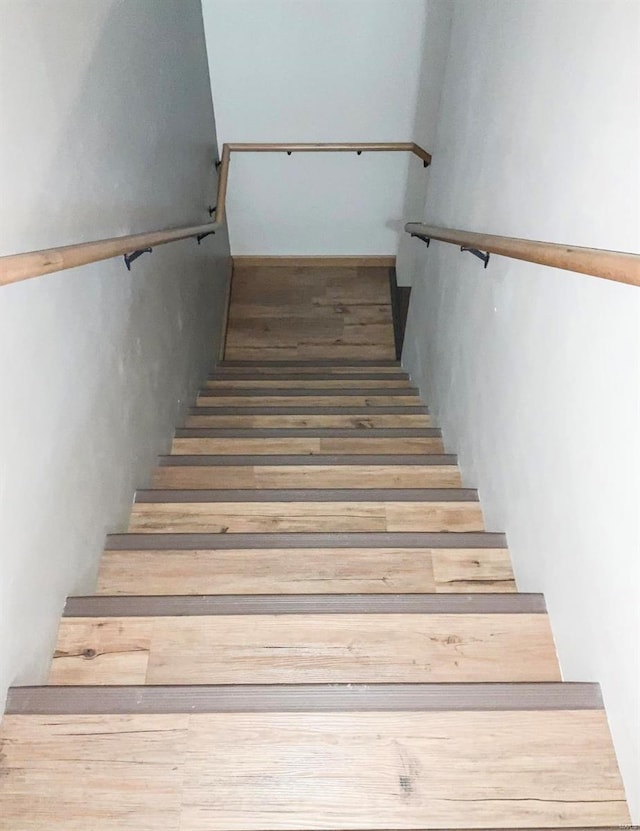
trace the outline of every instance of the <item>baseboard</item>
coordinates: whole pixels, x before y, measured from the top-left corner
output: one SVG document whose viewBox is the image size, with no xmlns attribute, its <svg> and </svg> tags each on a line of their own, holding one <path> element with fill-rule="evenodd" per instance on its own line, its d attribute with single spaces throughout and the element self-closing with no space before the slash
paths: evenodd
<svg viewBox="0 0 640 831">
<path fill-rule="evenodd" d="M 360 255 L 338 256 L 320 256 L 252 255 L 233 255 L 232 260 L 234 265 L 249 267 L 278 266 L 299 267 L 304 266 L 321 268 L 322 267 L 371 267 L 390 268 L 395 266 L 396 259 L 395 255 Z"/>
</svg>

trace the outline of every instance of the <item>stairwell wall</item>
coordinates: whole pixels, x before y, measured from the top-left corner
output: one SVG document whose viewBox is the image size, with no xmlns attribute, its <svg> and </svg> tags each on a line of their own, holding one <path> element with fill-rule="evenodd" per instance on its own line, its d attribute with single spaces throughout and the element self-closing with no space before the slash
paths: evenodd
<svg viewBox="0 0 640 831">
<path fill-rule="evenodd" d="M 640 289 L 493 256 L 486 272 L 478 260 L 448 244 L 411 242 L 417 261 L 403 360 L 441 424 L 448 450 L 458 452 L 466 486 L 478 486 L 489 530 L 506 530 L 520 591 L 544 591 L 565 680 L 599 680 L 634 820 L 640 821 Z M 634 0 L 520 0 L 456 0 L 424 218 L 430 224 L 564 243 L 630 251 L 640 251 L 640 137 L 639 64 L 640 8 Z"/>
<path fill-rule="evenodd" d="M 157 454 L 168 449 L 173 429 L 212 359 L 219 338 L 229 267 L 227 234 L 220 232 L 197 246 L 194 240 L 163 246 L 137 260 L 128 274 L 121 258 L 0 288 L 0 702 L 9 684 L 44 681 L 60 616 L 66 595 L 91 592 L 106 533 L 125 529 L 135 486 L 144 486 Z M 0 11 L 0 198 L 1 255 L 209 220 L 205 207 L 215 196 L 215 131 L 200 3 L 196 0 L 59 1 L 3 0 Z"/>
<path fill-rule="evenodd" d="M 418 77 L 431 0 L 239 0 L 203 0 L 203 7 L 219 142 L 347 142 L 412 141 Z M 422 161 L 403 153 L 353 153 L 294 154 L 290 157 L 284 154 L 235 154 L 232 159 L 227 209 L 233 255 L 320 255 L 395 254 L 402 231 L 405 182 L 409 175 L 425 182 Z"/>
</svg>

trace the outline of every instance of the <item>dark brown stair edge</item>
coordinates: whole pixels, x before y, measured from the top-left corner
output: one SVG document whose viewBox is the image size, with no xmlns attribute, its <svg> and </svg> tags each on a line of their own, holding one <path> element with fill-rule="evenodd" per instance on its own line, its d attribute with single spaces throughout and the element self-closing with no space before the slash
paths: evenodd
<svg viewBox="0 0 640 831">
<path fill-rule="evenodd" d="M 478 502 L 478 493 L 476 489 L 453 488 L 432 488 L 390 489 L 370 488 L 366 489 L 352 488 L 294 489 L 148 489 L 138 491 L 135 496 L 135 503 L 210 503 L 313 502 L 441 502 Z"/>
<path fill-rule="evenodd" d="M 265 712 L 484 711 L 599 710 L 603 707 L 599 685 L 591 683 L 542 683 L 349 684 L 251 685 L 81 686 L 68 687 L 42 686 L 9 688 L 6 715 L 145 714 L 240 712 L 250 713 Z"/>
<path fill-rule="evenodd" d="M 253 376 L 231 369 L 222 368 L 211 373 L 207 379 L 214 381 L 224 380 L 245 381 L 339 381 L 374 381 L 399 380 L 406 381 L 410 380 L 408 373 L 403 371 L 379 373 L 374 372 L 350 373 L 346 372 L 338 374 L 316 372 L 306 373 L 289 373 L 285 375 L 278 373 L 258 373 Z"/>
<path fill-rule="evenodd" d="M 155 550 L 236 550 L 259 549 L 383 548 L 404 549 L 412 548 L 429 549 L 507 549 L 506 538 L 503 533 L 477 532 L 357 532 L 293 533 L 125 533 L 107 535 L 105 551 Z"/>
<path fill-rule="evenodd" d="M 230 387 L 208 388 L 202 388 L 198 394 L 200 398 L 219 397 L 324 397 L 375 397 L 406 396 L 415 397 L 419 403 L 419 391 L 414 387 L 395 388 L 391 387 L 378 388 L 374 387 L 350 388 L 252 388 L 248 386 L 241 388 Z"/>
<path fill-rule="evenodd" d="M 166 455 L 158 457 L 158 465 L 162 467 L 185 466 L 213 467 L 218 466 L 226 467 L 247 466 L 354 466 L 358 467 L 379 466 L 457 466 L 457 458 L 455 454 L 426 454 L 365 454 L 323 455 L 319 454 L 245 455 Z"/>
<path fill-rule="evenodd" d="M 441 438 L 441 430 L 437 428 L 311 428 L 182 428 L 175 431 L 175 438 L 216 438 L 220 437 L 235 438 L 346 438 L 352 439 L 363 438 Z"/>
<path fill-rule="evenodd" d="M 375 366 L 392 366 L 401 369 L 400 361 L 393 359 L 357 359 L 342 358 L 338 359 L 317 359 L 295 360 L 220 360 L 216 366 L 225 367 L 300 367 L 314 366 L 325 367 L 340 366 L 356 366 L 360 367 Z"/>
<path fill-rule="evenodd" d="M 297 615 L 371 614 L 380 615 L 436 614 L 440 615 L 513 614 L 546 614 L 546 608 L 543 594 L 371 594 L 313 595 L 201 595 L 129 596 L 125 595 L 68 597 L 63 615 L 65 618 L 86 617 L 155 617 L 178 616 Z"/>
<path fill-rule="evenodd" d="M 192 407 L 189 411 L 189 415 L 212 415 L 216 416 L 241 415 L 249 416 L 256 415 L 304 415 L 308 416 L 329 415 L 348 415 L 365 417 L 375 415 L 428 414 L 428 408 L 423 406 L 383 406 L 361 407 L 336 406 L 328 407 L 320 406 L 306 407 L 287 406 L 283 407 L 256 405 L 250 406 L 212 407 Z"/>
</svg>

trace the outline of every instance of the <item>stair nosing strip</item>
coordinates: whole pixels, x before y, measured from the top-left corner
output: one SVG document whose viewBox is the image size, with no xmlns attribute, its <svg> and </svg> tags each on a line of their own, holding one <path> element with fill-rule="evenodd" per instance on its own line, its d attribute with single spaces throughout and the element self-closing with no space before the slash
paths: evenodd
<svg viewBox="0 0 640 831">
<path fill-rule="evenodd" d="M 348 407 L 334 406 L 330 407 L 318 406 L 312 408 L 290 406 L 282 407 L 257 405 L 259 406 L 237 406 L 214 407 L 198 406 L 189 408 L 188 415 L 218 416 L 231 415 L 304 415 L 309 416 L 336 415 L 365 416 L 374 415 L 429 415 L 428 408 L 424 406 L 408 406 L 400 405 L 396 406 Z"/>
<path fill-rule="evenodd" d="M 295 502 L 349 502 L 459 502 L 478 503 L 478 493 L 476 489 L 460 488 L 400 488 L 394 489 L 372 488 L 321 488 L 315 489 L 303 488 L 203 489 L 169 489 L 155 488 L 138 490 L 135 495 L 134 504 L 172 503 L 232 503 L 245 502 L 249 503 L 278 502 L 290 503 Z"/>
<path fill-rule="evenodd" d="M 261 549 L 384 548 L 403 549 L 412 548 L 435 549 L 507 549 L 506 538 L 503 533 L 477 532 L 398 532 L 252 533 L 131 533 L 111 534 L 106 537 L 105 551 L 156 550 L 234 550 Z"/>
<path fill-rule="evenodd" d="M 466 593 L 462 594 L 377 594 L 281 595 L 100 595 L 68 597 L 63 614 L 63 618 L 118 617 L 238 616 L 270 615 L 373 615 L 388 614 L 392 615 L 425 614 L 456 615 L 547 614 L 543 594 L 520 594 Z"/>
<path fill-rule="evenodd" d="M 158 458 L 158 467 L 186 466 L 211 467 L 220 466 L 224 467 L 285 466 L 353 466 L 357 467 L 382 466 L 457 466 L 457 456 L 453 454 L 428 454 L 346 454 L 342 455 L 300 454 L 262 455 L 233 454 L 221 455 L 210 454 L 187 455 L 163 455 Z"/>
<path fill-rule="evenodd" d="M 436 428 L 343 428 L 299 427 L 301 428 L 180 428 L 175 431 L 175 438 L 214 438 L 218 437 L 237 438 L 347 438 L 353 439 L 370 438 L 442 438 L 441 430 Z"/>
<path fill-rule="evenodd" d="M 484 711 L 599 710 L 603 708 L 599 685 L 592 683 L 541 682 L 535 683 L 354 684 L 246 685 L 96 686 L 39 686 L 9 688 L 5 715 L 145 714 L 229 712 L 268 712 Z"/>
<path fill-rule="evenodd" d="M 346 358 L 328 359 L 319 359 L 263 360 L 220 360 L 216 366 L 225 367 L 286 367 L 309 366 L 330 367 L 355 366 L 359 367 L 378 366 L 392 366 L 401 369 L 401 362 L 396 359 L 350 359 Z"/>
<path fill-rule="evenodd" d="M 301 398 L 312 397 L 408 397 L 419 399 L 419 390 L 414 387 L 395 388 L 391 387 L 378 388 L 374 387 L 352 388 L 320 388 L 316 389 L 310 388 L 252 388 L 248 385 L 242 388 L 228 387 L 211 388 L 203 387 L 198 394 L 198 398 L 235 397 L 297 397 Z"/>
</svg>

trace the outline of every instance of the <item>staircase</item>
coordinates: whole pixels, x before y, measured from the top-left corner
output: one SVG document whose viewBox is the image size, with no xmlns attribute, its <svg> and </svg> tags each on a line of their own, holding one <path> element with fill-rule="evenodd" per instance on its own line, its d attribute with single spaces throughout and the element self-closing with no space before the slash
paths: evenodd
<svg viewBox="0 0 640 831">
<path fill-rule="evenodd" d="M 476 491 L 463 487 L 454 456 L 447 454 L 419 394 L 395 359 L 386 269 L 262 266 L 235 268 L 225 358 L 211 374 L 167 456 L 161 457 L 149 490 L 137 491 L 128 532 L 108 537 L 94 596 L 68 598 L 46 687 L 12 688 L 1 730 L 0 828 L 13 831 L 265 831 L 311 829 L 505 829 L 622 827 L 629 819 L 598 686 L 562 682 L 543 596 L 517 593 L 503 534 L 486 532 Z"/>
</svg>

